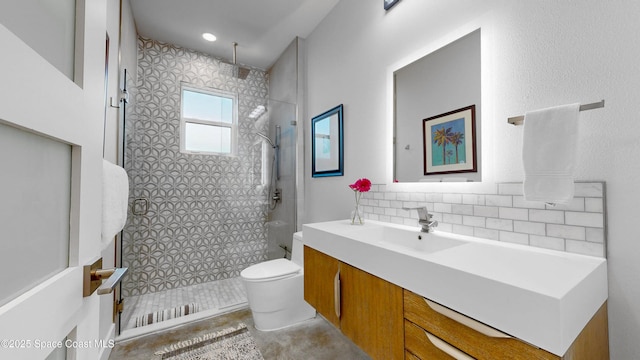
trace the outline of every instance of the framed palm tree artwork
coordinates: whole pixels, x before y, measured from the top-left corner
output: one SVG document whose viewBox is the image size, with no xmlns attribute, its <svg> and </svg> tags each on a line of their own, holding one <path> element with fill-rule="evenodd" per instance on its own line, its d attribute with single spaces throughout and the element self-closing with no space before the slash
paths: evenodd
<svg viewBox="0 0 640 360">
<path fill-rule="evenodd" d="M 424 166 L 424 175 L 472 172 L 477 172 L 476 138 L 475 131 L 475 104 L 466 107 L 424 119 L 423 124 Z"/>
</svg>

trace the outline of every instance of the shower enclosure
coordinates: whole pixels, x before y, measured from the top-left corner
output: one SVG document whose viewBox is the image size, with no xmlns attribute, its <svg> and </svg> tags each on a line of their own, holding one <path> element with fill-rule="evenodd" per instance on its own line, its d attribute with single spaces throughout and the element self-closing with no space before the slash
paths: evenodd
<svg viewBox="0 0 640 360">
<path fill-rule="evenodd" d="M 126 331 L 141 325 L 140 318 L 176 309 L 183 311 L 188 306 L 194 317 L 202 317 L 246 306 L 246 294 L 238 275 L 244 268 L 267 259 L 284 256 L 291 243 L 291 234 L 295 231 L 296 105 L 269 100 L 267 75 L 264 71 L 252 68 L 245 80 L 222 72 L 222 62 L 207 55 L 148 39 L 139 38 L 137 82 L 127 85 L 130 95 L 124 126 L 124 165 L 130 180 L 130 208 L 128 220 L 122 235 L 122 266 L 129 267 L 129 275 L 122 281 L 122 292 L 126 306 L 121 318 L 121 330 Z M 220 90 L 237 95 L 237 152 L 234 156 L 182 153 L 180 149 L 181 86 L 186 84 L 191 87 Z"/>
</svg>

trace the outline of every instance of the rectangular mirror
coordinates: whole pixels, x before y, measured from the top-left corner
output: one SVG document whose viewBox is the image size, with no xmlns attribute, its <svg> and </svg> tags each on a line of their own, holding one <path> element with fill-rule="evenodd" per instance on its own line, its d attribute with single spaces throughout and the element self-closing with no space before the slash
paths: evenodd
<svg viewBox="0 0 640 360">
<path fill-rule="evenodd" d="M 477 29 L 393 71 L 393 182 L 470 181 L 478 182 L 482 180 L 481 133 L 481 30 Z M 473 106 L 473 116 L 465 116 L 465 124 L 462 130 L 451 129 L 451 136 L 446 135 L 438 140 L 426 133 L 426 126 L 438 123 L 446 123 L 456 119 L 446 119 L 440 117 Z M 465 132 L 465 138 L 462 144 L 469 146 L 454 146 L 453 132 Z M 465 153 L 460 153 L 464 147 Z M 460 157 L 465 157 L 462 163 Z"/>
<path fill-rule="evenodd" d="M 325 112 L 313 118 L 311 125 L 312 151 L 312 177 L 342 176 L 344 172 L 343 137 L 343 104 L 340 105 Z"/>
</svg>

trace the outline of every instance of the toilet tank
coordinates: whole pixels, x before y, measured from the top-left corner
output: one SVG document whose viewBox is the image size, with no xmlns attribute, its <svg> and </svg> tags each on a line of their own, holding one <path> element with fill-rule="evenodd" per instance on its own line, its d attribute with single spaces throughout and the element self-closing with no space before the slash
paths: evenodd
<svg viewBox="0 0 640 360">
<path fill-rule="evenodd" d="M 302 232 L 297 232 L 293 234 L 292 248 L 291 255 L 291 261 L 295 263 L 301 267 L 303 267 L 303 253 Z"/>
</svg>

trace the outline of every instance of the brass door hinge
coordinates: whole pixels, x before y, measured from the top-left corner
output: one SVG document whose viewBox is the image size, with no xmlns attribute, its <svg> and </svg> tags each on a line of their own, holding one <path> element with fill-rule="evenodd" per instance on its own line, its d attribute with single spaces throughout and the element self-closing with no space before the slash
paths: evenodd
<svg viewBox="0 0 640 360">
<path fill-rule="evenodd" d="M 124 309 L 124 299 L 120 300 L 114 300 L 113 323 L 114 321 L 114 324 L 117 318 L 118 314 L 122 313 Z"/>
</svg>

